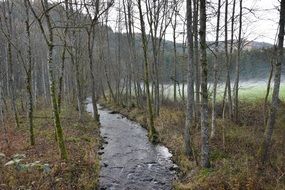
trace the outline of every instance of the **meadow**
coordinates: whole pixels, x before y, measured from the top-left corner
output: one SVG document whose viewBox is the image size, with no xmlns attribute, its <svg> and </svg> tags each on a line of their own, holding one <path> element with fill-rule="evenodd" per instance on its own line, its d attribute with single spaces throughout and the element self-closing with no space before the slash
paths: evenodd
<svg viewBox="0 0 285 190">
<path fill-rule="evenodd" d="M 239 100 L 245 102 L 259 101 L 265 98 L 267 88 L 267 84 L 266 80 L 252 80 L 248 81 L 241 81 L 239 87 Z M 174 89 L 174 85 L 172 84 L 166 84 L 163 86 L 164 92 L 163 92 L 165 99 L 173 100 Z M 221 101 L 224 93 L 225 84 L 221 82 L 218 86 L 217 93 L 217 97 L 218 101 Z M 281 81 L 280 92 L 280 98 L 281 100 L 285 100 L 285 81 Z M 182 84 L 178 85 L 177 86 L 177 96 L 180 100 L 182 98 L 183 86 Z M 213 89 L 213 84 L 211 83 L 210 82 L 208 87 L 209 93 L 209 98 L 212 99 Z M 273 84 L 271 84 L 270 92 L 269 97 L 272 95 L 273 88 Z M 187 91 L 187 85 L 184 85 L 184 93 L 186 97 Z M 234 84 L 231 84 L 232 88 Z"/>
</svg>

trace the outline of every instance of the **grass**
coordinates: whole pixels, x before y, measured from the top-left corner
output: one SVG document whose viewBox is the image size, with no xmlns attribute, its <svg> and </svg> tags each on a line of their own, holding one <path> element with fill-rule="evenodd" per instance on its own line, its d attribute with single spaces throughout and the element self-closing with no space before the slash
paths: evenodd
<svg viewBox="0 0 285 190">
<path fill-rule="evenodd" d="M 74 108 L 68 107 L 64 107 L 62 111 L 61 118 L 63 128 L 65 136 L 65 141 L 68 154 L 68 161 L 61 161 L 55 138 L 51 109 L 44 107 L 38 107 L 35 111 L 35 129 L 36 145 L 32 147 L 29 144 L 29 135 L 25 116 L 21 116 L 21 126 L 18 130 L 14 127 L 13 118 L 8 118 L 5 124 L 8 130 L 9 143 L 10 147 L 5 146 L 0 136 L 0 152 L 6 156 L 0 157 L 0 189 L 41 189 L 45 190 L 52 189 L 95 189 L 98 187 L 99 173 L 99 157 L 97 151 L 100 145 L 99 128 L 90 116 L 86 113 L 81 121 L 79 121 L 78 115 Z M 22 154 L 26 157 L 18 164 L 14 164 L 7 166 L 3 165 L 14 158 L 16 154 Z M 32 166 L 33 163 L 39 163 Z"/>
<path fill-rule="evenodd" d="M 240 83 L 239 94 L 239 99 L 244 102 L 258 101 L 262 99 L 264 99 L 266 92 L 267 87 L 266 83 L 262 82 L 242 82 Z M 164 94 L 166 98 L 172 100 L 173 98 L 173 85 L 166 85 Z M 218 85 L 218 92 L 217 97 L 218 101 L 221 101 L 223 96 L 224 89 L 224 85 Z M 285 100 L 285 86 L 284 81 L 282 84 L 281 82 L 280 93 L 280 99 Z M 182 85 L 180 85 L 179 88 L 177 86 L 177 96 L 181 99 L 180 93 L 182 90 Z M 212 92 L 212 85 L 210 85 L 209 88 L 209 93 L 211 96 Z M 272 94 L 272 89 L 273 85 L 272 84 L 269 98 Z M 187 89 L 187 85 L 185 85 L 185 94 Z"/>
<path fill-rule="evenodd" d="M 155 126 L 159 135 L 159 141 L 170 149 L 173 155 L 173 160 L 179 167 L 178 179 L 174 184 L 174 189 L 198 189 L 196 190 L 219 189 L 285 189 L 285 164 L 284 160 L 285 156 L 285 142 L 283 135 L 285 135 L 285 129 L 284 125 L 285 121 L 285 104 L 280 105 L 282 108 L 279 114 L 277 125 L 273 136 L 273 140 L 270 163 L 264 166 L 264 171 L 261 173 L 258 160 L 259 156 L 259 148 L 262 141 L 263 134 L 262 107 L 262 101 L 255 103 L 242 102 L 240 107 L 242 111 L 241 118 L 241 125 L 235 125 L 229 121 L 223 122 L 220 118 L 217 123 L 217 132 L 215 138 L 210 140 L 211 160 L 211 169 L 203 169 L 197 165 L 200 157 L 200 133 L 199 126 L 192 130 L 192 140 L 196 159 L 190 159 L 184 154 L 183 139 L 183 133 L 185 117 L 183 108 L 172 104 L 161 106 L 160 116 L 155 119 Z M 140 123 L 147 127 L 145 110 L 136 108 L 124 108 L 111 104 L 106 105 L 112 109 L 119 112 Z M 225 128 L 225 148 L 223 145 L 223 125 Z"/>
<path fill-rule="evenodd" d="M 264 99 L 264 98 L 266 94 L 266 87 L 261 85 L 255 85 L 257 86 L 245 87 L 241 87 L 239 96 L 241 101 L 254 101 L 262 99 Z M 285 100 L 285 84 L 282 84 L 280 88 L 280 99 Z M 271 89 L 269 98 L 272 94 L 272 89 Z"/>
</svg>

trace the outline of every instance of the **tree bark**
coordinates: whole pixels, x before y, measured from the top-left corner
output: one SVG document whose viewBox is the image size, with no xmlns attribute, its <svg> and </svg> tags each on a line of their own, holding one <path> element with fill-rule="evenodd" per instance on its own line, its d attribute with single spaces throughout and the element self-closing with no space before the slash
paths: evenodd
<svg viewBox="0 0 285 190">
<path fill-rule="evenodd" d="M 6 126 L 4 122 L 4 111 L 3 109 L 4 105 L 2 104 L 4 96 L 3 98 L 2 88 L 3 90 L 2 81 L 0 81 L 0 123 L 3 128 L 3 139 L 6 145 L 9 147 L 9 142 L 7 130 Z"/>
<path fill-rule="evenodd" d="M 195 120 L 198 124 L 199 123 L 200 117 L 200 100 L 201 78 L 201 67 L 199 59 L 200 54 L 199 49 L 199 42 L 198 38 L 199 34 L 198 32 L 199 10 L 199 1 L 197 0 L 193 0 L 193 26 L 194 44 L 194 50 L 193 59 L 195 67 L 195 110 L 194 108 L 195 116 Z"/>
<path fill-rule="evenodd" d="M 215 48 L 215 53 L 214 70 L 214 78 L 213 91 L 212 108 L 212 112 L 211 129 L 211 137 L 212 139 L 215 135 L 216 125 L 216 98 L 217 92 L 218 74 L 218 57 L 219 49 L 218 49 L 219 44 L 219 40 L 220 22 L 220 14 L 221 4 L 221 0 L 218 1 L 217 19 L 216 33 Z"/>
<path fill-rule="evenodd" d="M 32 72 L 33 68 L 32 57 L 31 38 L 30 31 L 29 12 L 29 8 L 28 5 L 27 0 L 24 1 L 24 2 L 26 13 L 26 22 L 25 20 L 27 39 L 27 61 L 26 78 L 27 76 L 26 82 L 26 86 L 28 97 L 28 115 L 29 123 L 30 139 L 30 143 L 32 146 L 35 145 L 34 129 L 33 122 L 33 104 L 32 81 Z"/>
<path fill-rule="evenodd" d="M 67 46 L 67 35 L 69 23 L 68 18 L 69 20 L 69 11 L 68 0 L 66 0 L 64 1 L 65 5 L 65 18 L 66 16 L 65 24 L 63 40 L 64 42 L 63 48 L 61 56 L 61 65 L 59 81 L 58 101 L 58 107 L 60 113 L 61 111 L 62 98 L 63 84 L 64 75 L 65 61 L 65 57 Z"/>
<path fill-rule="evenodd" d="M 242 38 L 241 40 L 242 26 L 242 9 L 243 3 L 242 5 L 242 0 L 240 0 L 240 7 L 239 20 L 239 24 L 238 41 L 237 55 L 236 66 L 236 76 L 234 88 L 234 121 L 237 123 L 239 119 L 239 96 L 239 84 L 240 68 L 241 52 Z"/>
<path fill-rule="evenodd" d="M 41 0 L 41 2 L 44 13 L 47 23 L 47 33 L 45 32 L 43 24 L 41 19 L 37 14 L 33 8 L 30 1 L 28 0 L 27 1 L 32 12 L 39 25 L 41 31 L 44 37 L 46 43 L 48 47 L 48 56 L 47 58 L 48 60 L 50 84 L 50 89 L 51 99 L 53 110 L 54 123 L 56 131 L 56 136 L 60 153 L 61 159 L 66 160 L 67 160 L 67 153 L 64 141 L 64 136 L 63 131 L 61 126 L 60 115 L 58 108 L 57 96 L 56 91 L 56 81 L 55 74 L 54 69 L 55 71 L 55 66 L 53 62 L 54 40 L 54 36 L 52 24 L 49 11 L 49 5 L 48 0 Z"/>
<path fill-rule="evenodd" d="M 146 90 L 147 100 L 148 117 L 149 123 L 149 137 L 150 141 L 154 143 L 157 142 L 157 133 L 154 126 L 154 120 L 152 104 L 151 97 L 149 82 L 149 71 L 148 54 L 147 56 L 148 48 L 147 40 L 146 38 L 145 25 L 142 11 L 141 0 L 138 0 L 138 4 L 140 20 L 141 31 L 142 39 L 143 50 L 144 58 L 144 81 Z"/>
<path fill-rule="evenodd" d="M 16 97 L 14 72 L 12 56 L 12 35 L 13 31 L 12 20 L 12 5 L 10 5 L 10 1 L 6 1 L 4 5 L 4 12 L 6 15 L 6 10 L 7 12 L 8 18 L 5 18 L 5 22 L 7 29 L 8 46 L 7 47 L 7 60 L 8 68 L 7 66 L 8 74 L 8 82 L 7 82 L 9 89 L 9 94 L 11 97 L 11 104 L 14 115 L 15 120 L 16 124 L 16 127 L 19 128 L 20 126 L 19 120 L 17 107 L 16 102 Z M 5 9 L 7 8 L 8 10 Z"/>
<path fill-rule="evenodd" d="M 194 112 L 193 114 L 194 108 L 194 72 L 193 51 L 193 30 L 192 9 L 192 0 L 187 0 L 187 5 L 186 3 L 187 9 L 187 37 L 188 57 L 188 62 L 187 83 L 187 96 L 186 119 L 184 135 L 185 152 L 187 156 L 192 156 L 193 152 L 192 153 L 191 142 L 191 129 L 193 129 L 194 122 L 193 120 L 194 116 L 193 118 Z"/>
<path fill-rule="evenodd" d="M 226 65 L 226 76 L 225 95 L 227 95 L 227 100 L 228 110 L 229 117 L 231 120 L 232 116 L 232 105 L 231 88 L 230 70 L 230 59 L 228 51 L 228 26 L 227 28 L 228 22 L 228 0 L 226 0 L 225 5 L 225 47 Z M 223 111 L 225 114 L 226 106 L 226 102 L 223 107 Z M 226 97 L 224 97 L 224 101 L 226 98 Z"/>
<path fill-rule="evenodd" d="M 201 60 L 201 67 L 202 71 L 201 80 L 201 92 L 202 96 L 201 107 L 201 137 L 202 141 L 201 154 L 201 166 L 205 168 L 211 167 L 210 166 L 209 155 L 209 146 L 208 125 L 209 127 L 208 118 L 208 92 L 207 85 L 208 81 L 207 77 L 208 73 L 207 62 L 207 55 L 206 51 L 207 47 L 206 40 L 206 0 L 201 0 L 200 3 L 200 32 L 199 30 L 200 38 Z"/>
<path fill-rule="evenodd" d="M 284 37 L 285 31 L 284 33 L 285 19 L 285 0 L 281 0 L 280 5 L 281 9 L 280 10 L 279 31 L 278 38 L 277 56 L 277 60 L 275 64 L 274 85 L 272 97 L 272 102 L 270 107 L 270 111 L 266 129 L 261 149 L 261 163 L 264 163 L 263 164 L 267 162 L 270 156 L 270 152 L 271 140 L 272 136 L 276 123 L 276 117 L 279 105 L 279 95 L 280 89 L 281 73 L 281 69 L 283 58 L 284 41 Z"/>
</svg>

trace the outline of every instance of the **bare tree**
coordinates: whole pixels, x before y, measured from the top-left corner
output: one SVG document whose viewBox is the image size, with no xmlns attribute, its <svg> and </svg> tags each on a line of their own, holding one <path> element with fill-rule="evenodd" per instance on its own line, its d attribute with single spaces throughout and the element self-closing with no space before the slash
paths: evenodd
<svg viewBox="0 0 285 190">
<path fill-rule="evenodd" d="M 274 80 L 274 84 L 272 98 L 272 102 L 270 108 L 269 118 L 268 118 L 266 130 L 264 134 L 264 137 L 263 142 L 261 148 L 261 162 L 264 163 L 268 161 L 270 149 L 272 135 L 276 124 L 276 115 L 278 110 L 279 104 L 279 96 L 280 88 L 282 61 L 283 61 L 284 37 L 285 31 L 284 33 L 285 21 L 285 0 L 281 0 L 280 5 L 280 15 L 279 26 L 278 43 L 277 52 L 278 50 L 277 56 L 277 60 L 274 66 L 275 68 Z"/>
<path fill-rule="evenodd" d="M 216 98 L 217 92 L 218 74 L 218 63 L 219 45 L 219 41 L 220 23 L 220 16 L 221 4 L 221 0 L 218 1 L 217 18 L 216 34 L 215 47 L 215 54 L 214 71 L 214 79 L 213 90 L 212 107 L 212 112 L 211 129 L 211 138 L 215 136 L 216 122 Z"/>
<path fill-rule="evenodd" d="M 225 47 L 226 65 L 226 81 L 224 94 L 223 101 L 223 115 L 225 115 L 226 109 L 226 105 L 225 100 L 227 96 L 227 101 L 229 118 L 232 118 L 232 104 L 231 87 L 230 70 L 230 58 L 228 50 L 228 4 L 229 6 L 228 0 L 226 0 L 225 5 L 225 42 Z"/>
<path fill-rule="evenodd" d="M 201 67 L 202 71 L 201 80 L 201 93 L 202 97 L 201 104 L 201 137 L 202 141 L 201 154 L 201 166 L 206 168 L 210 167 L 210 163 L 209 158 L 210 154 L 209 149 L 209 144 L 208 125 L 209 127 L 208 118 L 208 92 L 207 85 L 208 81 L 207 77 L 208 73 L 207 62 L 207 55 L 206 51 L 207 47 L 206 40 L 206 0 L 201 0 L 200 3 L 200 28 L 199 32 L 200 36 L 201 61 Z"/>
<path fill-rule="evenodd" d="M 159 0 L 157 1 L 153 1 L 147 0 L 146 3 L 146 13 L 149 29 L 150 27 L 150 36 L 152 48 L 153 61 L 152 68 L 152 73 L 151 77 L 153 78 L 153 82 L 154 90 L 151 92 L 154 93 L 154 112 L 157 117 L 159 115 L 160 105 L 159 81 L 160 73 L 159 71 L 161 59 L 161 52 L 162 40 L 168 27 L 171 22 L 171 16 L 168 16 L 173 14 L 173 12 L 169 12 L 170 10 L 168 5 L 169 1 L 163 1 Z M 177 9 L 177 1 L 173 1 L 173 9 Z M 176 91 L 175 93 L 175 100 L 176 98 Z M 176 42 L 175 45 L 176 47 Z"/>
<path fill-rule="evenodd" d="M 4 100 L 2 89 L 3 89 L 2 80 L 0 80 L 0 123 L 3 129 L 3 139 L 7 146 L 9 147 L 9 141 L 8 137 L 7 130 L 6 126 L 4 122 L 4 113 L 3 106 L 4 108 L 3 102 L 3 98 Z M 1 78 L 3 76 L 1 75 L 0 75 Z M 2 74 L 1 71 L 0 74 Z"/>
<path fill-rule="evenodd" d="M 28 4 L 28 0 L 24 0 L 24 2 L 26 13 L 26 22 L 25 20 L 27 39 L 27 68 L 25 67 L 26 74 L 27 78 L 26 85 L 29 102 L 28 105 L 28 115 L 29 123 L 30 137 L 30 141 L 31 145 L 35 145 L 34 129 L 33 118 L 33 101 L 32 82 L 32 75 L 33 67 L 32 56 L 31 37 L 30 27 L 31 25 L 30 20 L 30 16 L 29 12 L 30 12 Z"/>
<path fill-rule="evenodd" d="M 234 87 L 234 118 L 235 122 L 238 122 L 239 104 L 239 83 L 240 69 L 241 53 L 242 41 L 241 37 L 242 33 L 242 18 L 243 10 L 242 6 L 243 6 L 242 2 L 244 1 L 240 0 L 240 4 L 239 6 L 240 10 L 239 15 L 239 23 L 238 40 L 237 54 L 236 67 L 236 75 Z"/>
<path fill-rule="evenodd" d="M 113 5 L 113 1 L 108 2 L 106 7 L 102 10 L 100 9 L 100 5 L 101 5 L 99 0 L 95 0 L 87 1 L 89 0 L 85 0 L 83 1 L 85 9 L 87 13 L 87 19 L 91 22 L 86 25 L 86 29 L 88 40 L 87 45 L 88 49 L 89 65 L 91 80 L 91 89 L 92 97 L 91 95 L 92 100 L 93 110 L 93 116 L 96 121 L 99 122 L 99 116 L 97 107 L 97 103 L 96 86 L 96 80 L 94 72 L 93 54 L 94 50 L 95 36 L 95 28 L 98 23 L 98 20 L 102 14 L 106 11 Z"/>
<path fill-rule="evenodd" d="M 47 59 L 48 59 L 49 70 L 50 86 L 51 99 L 53 109 L 54 123 L 56 131 L 56 135 L 60 152 L 61 158 L 62 159 L 66 160 L 67 158 L 67 152 L 65 147 L 63 130 L 62 130 L 60 118 L 60 114 L 58 108 L 57 96 L 56 89 L 57 82 L 55 76 L 55 66 L 53 61 L 54 47 L 54 29 L 50 15 L 50 11 L 52 10 L 53 6 L 51 7 L 47 0 L 41 0 L 41 5 L 43 12 L 45 18 L 47 23 L 47 31 L 43 28 L 45 28 L 41 18 L 36 12 L 30 1 L 29 0 L 27 1 L 32 12 L 36 20 L 37 21 L 48 48 L 48 55 Z"/>
<path fill-rule="evenodd" d="M 142 10 L 141 1 L 142 0 L 137 0 L 138 4 L 140 23 L 141 30 L 142 42 L 144 58 L 144 81 L 146 90 L 147 100 L 148 119 L 149 123 L 149 128 L 148 126 L 149 132 L 149 138 L 151 141 L 152 142 L 156 142 L 157 140 L 157 133 L 154 126 L 153 106 L 152 105 L 150 89 L 149 82 L 149 72 L 148 53 L 148 45 L 145 28 L 145 24 Z"/>
<path fill-rule="evenodd" d="M 193 59 L 195 67 L 195 111 L 194 109 L 195 116 L 195 120 L 198 124 L 199 123 L 200 115 L 200 100 L 201 78 L 201 67 L 199 59 L 200 55 L 199 48 L 199 41 L 198 37 L 199 37 L 198 31 L 199 19 L 199 1 L 197 0 L 193 0 L 193 27 L 194 45 L 194 52 Z"/>
<path fill-rule="evenodd" d="M 192 7 L 192 2 L 191 0 L 187 0 L 187 37 L 188 57 L 188 62 L 187 83 L 187 98 L 186 117 L 186 121 L 185 126 L 184 137 L 185 149 L 186 155 L 190 156 L 194 153 L 192 153 L 191 144 L 191 137 L 190 133 L 193 128 L 194 124 L 193 118 L 194 112 L 193 114 L 194 108 L 194 73 L 193 52 L 193 28 Z"/>
<path fill-rule="evenodd" d="M 173 87 L 174 98 L 174 102 L 178 101 L 177 100 L 177 63 L 177 56 L 176 39 L 176 32 L 177 24 L 178 8 L 177 1 L 175 0 L 173 1 L 174 7 L 174 20 L 173 18 L 171 24 L 172 22 L 173 36 L 173 62 L 174 66 L 173 79 L 173 83 L 174 89 Z"/>
<path fill-rule="evenodd" d="M 9 0 L 5 0 L 3 4 L 4 23 L 5 23 L 6 32 L 5 33 L 4 28 L 5 27 L 1 26 L 2 32 L 5 36 L 8 42 L 7 45 L 7 66 L 8 64 L 7 70 L 8 78 L 7 82 L 9 90 L 10 91 L 8 91 L 11 96 L 11 100 L 12 108 L 14 115 L 16 126 L 19 128 L 20 125 L 19 120 L 18 112 L 16 102 L 16 95 L 15 80 L 15 76 L 13 63 L 12 48 L 13 45 L 12 40 L 13 29 L 12 22 L 12 15 L 14 4 L 14 2 L 10 2 Z"/>
<path fill-rule="evenodd" d="M 59 81 L 58 99 L 58 109 L 60 113 L 61 111 L 62 95 L 63 87 L 64 71 L 66 58 L 67 42 L 67 36 L 69 24 L 69 9 L 68 0 L 66 0 L 64 1 L 65 7 L 65 17 L 64 21 L 65 25 L 63 33 L 63 48 L 61 56 L 61 68 L 60 72 Z"/>
</svg>

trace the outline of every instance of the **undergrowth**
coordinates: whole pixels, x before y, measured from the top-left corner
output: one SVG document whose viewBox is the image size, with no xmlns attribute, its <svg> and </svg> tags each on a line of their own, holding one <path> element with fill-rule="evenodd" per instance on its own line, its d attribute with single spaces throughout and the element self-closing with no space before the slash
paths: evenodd
<svg viewBox="0 0 285 190">
<path fill-rule="evenodd" d="M 192 138 L 195 157 L 190 159 L 184 154 L 183 139 L 183 134 L 185 119 L 184 108 L 181 106 L 175 106 L 171 104 L 161 106 L 160 115 L 155 120 L 155 126 L 159 135 L 159 141 L 170 149 L 173 155 L 174 162 L 179 166 L 178 179 L 174 184 L 174 189 L 198 189 L 196 190 L 210 189 L 285 189 L 285 145 L 284 141 L 285 133 L 285 116 L 285 109 L 284 104 L 281 104 L 282 109 L 280 111 L 275 132 L 273 136 L 273 142 L 271 152 L 271 159 L 268 165 L 264 166 L 262 171 L 260 170 L 259 163 L 258 151 L 262 141 L 264 128 L 262 119 L 263 107 L 262 102 L 253 104 L 241 103 L 241 111 L 239 125 L 235 124 L 229 121 L 224 121 L 218 118 L 217 125 L 216 134 L 214 138 L 210 139 L 211 161 L 211 169 L 203 169 L 199 167 L 200 149 L 200 130 L 198 125 L 192 131 Z M 108 107 L 134 120 L 147 127 L 146 110 L 134 107 L 129 108 L 116 105 L 112 103 L 103 103 Z M 223 132 L 225 136 L 223 141 Z"/>
<path fill-rule="evenodd" d="M 0 156 L 0 190 L 13 189 L 39 189 L 43 190 L 56 189 L 94 189 L 98 188 L 99 172 L 99 158 L 97 154 L 100 145 L 99 128 L 90 116 L 86 113 L 81 121 L 79 121 L 78 114 L 74 108 L 70 107 L 64 107 L 61 116 L 62 125 L 65 136 L 65 141 L 68 154 L 68 161 L 61 161 L 60 158 L 54 131 L 51 108 L 41 106 L 36 108 L 35 113 L 35 121 L 34 125 L 35 129 L 36 146 L 30 146 L 28 140 L 29 140 L 27 122 L 25 116 L 21 116 L 21 128 L 15 128 L 12 118 L 6 120 L 5 124 L 8 130 L 9 143 L 9 147 L 3 143 L 3 136 L 0 137 L 0 152 L 2 156 Z M 14 163 L 16 154 L 24 156 L 18 163 Z M 11 164 L 6 164 L 10 161 Z"/>
</svg>

